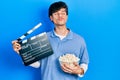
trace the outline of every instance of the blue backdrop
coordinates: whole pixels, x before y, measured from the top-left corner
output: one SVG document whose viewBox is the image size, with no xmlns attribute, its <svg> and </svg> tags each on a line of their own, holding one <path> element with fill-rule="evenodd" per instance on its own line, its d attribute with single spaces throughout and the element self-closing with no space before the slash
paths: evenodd
<svg viewBox="0 0 120 80">
<path fill-rule="evenodd" d="M 120 46 L 119 48 L 120 42 L 120 0 L 63 0 L 68 4 L 69 10 L 69 16 L 68 20 L 67 25 L 70 28 L 75 32 L 81 35 L 85 38 L 89 54 L 90 60 L 89 68 L 87 72 L 84 77 L 79 80 L 118 80 L 120 79 L 119 75 L 120 69 L 120 64 L 119 60 L 120 56 Z M 53 24 L 50 22 L 47 12 L 48 14 L 48 8 L 51 3 L 59 0 L 1 0 L 0 3 L 0 80 L 40 80 L 40 69 L 36 69 L 29 66 L 27 66 L 27 67 L 22 64 L 22 60 L 20 56 L 15 53 L 12 48 L 11 41 L 16 39 L 41 21 L 43 23 L 42 27 L 37 30 L 27 37 L 30 37 L 37 34 L 38 34 L 44 31 L 48 31 L 52 29 Z"/>
</svg>

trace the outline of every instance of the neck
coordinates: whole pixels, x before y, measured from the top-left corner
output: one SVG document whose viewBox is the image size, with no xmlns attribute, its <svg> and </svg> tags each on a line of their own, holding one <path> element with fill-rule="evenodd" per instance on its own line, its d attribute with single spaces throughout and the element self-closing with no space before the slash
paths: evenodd
<svg viewBox="0 0 120 80">
<path fill-rule="evenodd" d="M 55 29 L 56 34 L 63 36 L 66 36 L 67 35 L 69 31 L 67 30 L 66 26 L 56 26 Z"/>
</svg>

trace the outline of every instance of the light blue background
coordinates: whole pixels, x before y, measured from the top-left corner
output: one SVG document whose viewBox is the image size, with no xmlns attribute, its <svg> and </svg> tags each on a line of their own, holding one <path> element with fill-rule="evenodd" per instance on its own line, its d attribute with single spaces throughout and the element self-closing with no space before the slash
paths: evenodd
<svg viewBox="0 0 120 80">
<path fill-rule="evenodd" d="M 89 68 L 87 72 L 83 78 L 80 79 L 83 80 L 120 80 L 120 58 L 120 7 L 120 0 L 62 0 L 64 1 L 68 4 L 69 10 L 69 16 L 68 20 L 67 25 L 70 28 L 75 32 L 83 36 L 85 39 L 87 46 L 89 54 L 90 60 Z M 48 14 L 48 8 L 51 3 L 59 0 L 1 0 L 0 3 L 0 80 L 40 80 L 40 69 L 35 69 L 29 66 L 25 67 L 22 63 L 21 57 L 16 54 L 13 50 L 12 48 L 11 41 L 16 39 L 41 21 L 43 23 L 42 27 L 37 30 L 27 37 L 30 37 L 37 34 L 38 34 L 44 31 L 48 31 L 52 29 L 52 24 L 49 19 Z"/>
</svg>

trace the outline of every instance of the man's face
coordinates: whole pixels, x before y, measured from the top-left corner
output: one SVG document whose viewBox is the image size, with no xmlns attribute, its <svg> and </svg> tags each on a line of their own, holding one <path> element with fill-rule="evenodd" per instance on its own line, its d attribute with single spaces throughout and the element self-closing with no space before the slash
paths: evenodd
<svg viewBox="0 0 120 80">
<path fill-rule="evenodd" d="M 61 8 L 61 9 L 51 15 L 50 18 L 56 26 L 62 26 L 66 25 L 66 23 L 68 16 L 66 13 L 66 9 L 65 8 Z"/>
</svg>

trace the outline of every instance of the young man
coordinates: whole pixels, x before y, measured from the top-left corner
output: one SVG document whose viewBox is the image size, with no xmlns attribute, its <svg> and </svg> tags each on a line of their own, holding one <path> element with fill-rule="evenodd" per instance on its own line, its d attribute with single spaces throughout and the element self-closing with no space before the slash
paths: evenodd
<svg viewBox="0 0 120 80">
<path fill-rule="evenodd" d="M 85 73 L 88 67 L 89 59 L 86 46 L 84 39 L 80 36 L 76 34 L 69 29 L 67 28 L 66 24 L 68 16 L 68 9 L 67 5 L 63 2 L 59 1 L 52 4 L 51 5 L 49 8 L 49 15 L 50 19 L 54 24 L 54 30 L 47 33 L 47 35 L 53 49 L 54 54 L 41 60 L 34 63 L 29 66 L 37 67 L 41 66 L 41 80 L 79 80 L 79 76 L 83 76 Z M 80 58 L 80 60 L 79 64 L 75 63 L 73 63 L 74 65 L 74 67 L 70 67 L 69 65 L 65 64 L 64 64 L 60 66 L 59 61 L 60 60 L 58 60 L 60 56 L 68 53 L 73 54 L 78 57 Z M 21 48 L 20 44 L 18 44 L 16 40 L 12 42 L 14 50 L 18 53 Z"/>
</svg>

